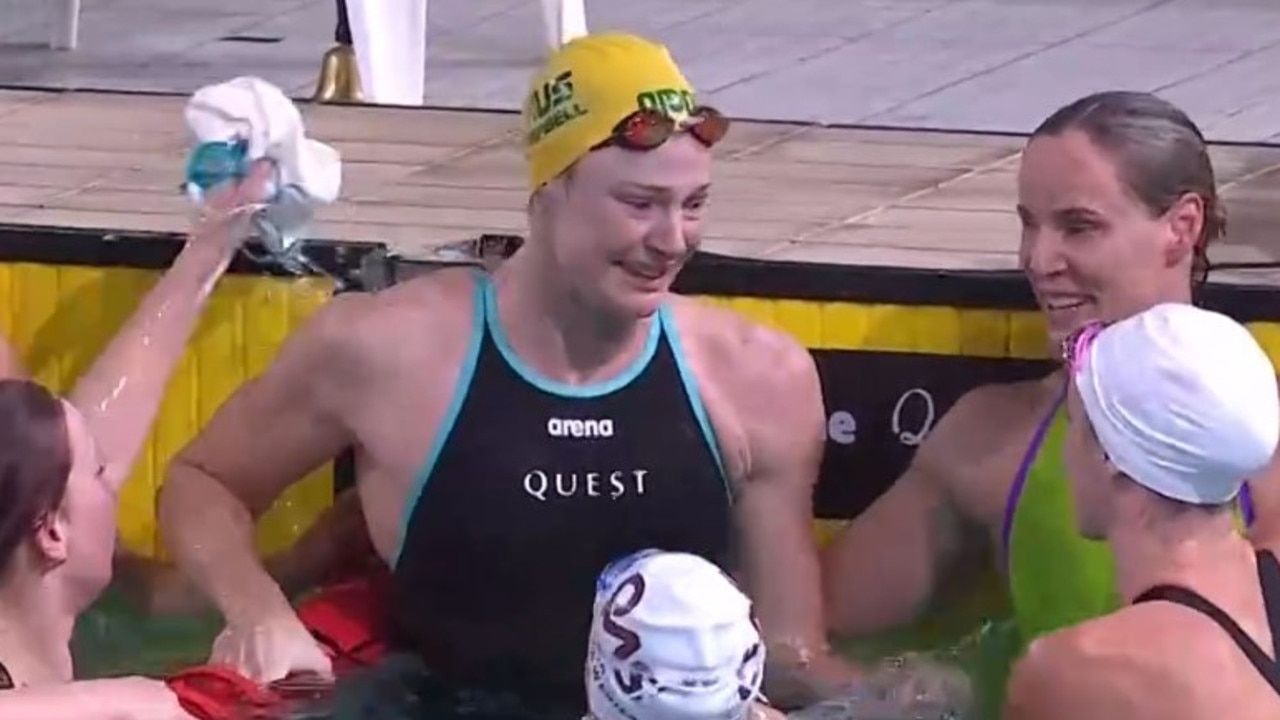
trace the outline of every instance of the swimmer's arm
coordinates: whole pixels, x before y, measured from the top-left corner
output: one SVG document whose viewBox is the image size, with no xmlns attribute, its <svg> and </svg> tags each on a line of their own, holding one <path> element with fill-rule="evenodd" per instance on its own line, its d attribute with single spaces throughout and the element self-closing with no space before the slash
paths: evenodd
<svg viewBox="0 0 1280 720">
<path fill-rule="evenodd" d="M 77 382 L 68 399 L 84 416 L 97 444 L 105 469 L 104 476 L 117 487 L 126 481 L 150 431 L 168 382 L 181 358 L 212 291 L 229 264 L 238 246 L 227 233 L 234 232 L 226 222 L 216 221 L 194 231 L 171 266 L 149 292 L 95 362 Z M 220 206 L 239 203 L 238 196 L 250 190 L 233 189 L 210 202 Z"/>
<path fill-rule="evenodd" d="M 0 337 L 0 379 L 24 379 L 30 377 L 17 352 L 11 343 Z"/>
<path fill-rule="evenodd" d="M 822 554 L 825 604 L 829 629 L 840 635 L 857 636 L 881 631 L 909 623 L 923 612 L 947 573 L 945 569 L 954 566 L 969 545 L 967 529 L 945 485 L 946 462 L 956 462 L 955 453 L 949 452 L 953 431 L 966 403 L 964 398 L 947 414 L 919 448 L 906 472 L 878 499 L 834 538 Z"/>
<path fill-rule="evenodd" d="M 826 642 L 817 553 L 812 534 L 812 499 L 825 444 L 825 414 L 817 372 L 811 354 L 788 338 L 769 336 L 752 343 L 742 356 L 753 358 L 754 372 L 749 370 L 734 380 L 749 382 L 727 388 L 737 402 L 737 413 L 746 435 L 747 457 L 735 504 L 735 522 L 742 573 L 768 647 L 766 677 L 767 695 L 783 707 L 798 706 L 841 694 L 857 676 L 855 669 L 834 655 Z"/>
<path fill-rule="evenodd" d="M 176 701 L 160 682 L 141 678 L 112 679 L 78 681 L 67 684 L 42 686 L 0 691 L 0 717 L 15 720 L 131 720 L 165 717 L 175 720 L 188 716 L 181 712 Z M 171 708 L 172 712 L 161 712 Z"/>
<path fill-rule="evenodd" d="M 288 487 L 354 443 L 354 436 L 340 414 L 349 377 L 351 328 L 358 327 L 365 296 L 353 294 L 336 297 L 286 341 L 274 363 L 262 375 L 246 384 L 228 399 L 204 429 L 172 462 L 158 500 L 159 529 L 178 566 L 212 599 L 229 623 L 251 624 L 280 613 L 292 613 L 287 596 L 265 570 L 254 548 L 254 523 Z"/>
<path fill-rule="evenodd" d="M 265 559 L 264 568 L 287 596 L 294 596 L 316 587 L 345 568 L 355 568 L 375 557 L 365 527 L 358 496 L 352 489 L 341 495 L 291 547 Z M 131 604 L 146 614 L 164 616 L 197 614 L 210 609 L 209 599 L 196 584 L 174 565 L 132 553 L 122 547 L 115 557 L 113 581 Z"/>
</svg>

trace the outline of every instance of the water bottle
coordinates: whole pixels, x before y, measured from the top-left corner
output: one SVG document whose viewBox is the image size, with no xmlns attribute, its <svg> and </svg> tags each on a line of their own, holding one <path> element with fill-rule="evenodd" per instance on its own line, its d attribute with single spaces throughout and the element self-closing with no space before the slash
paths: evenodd
<svg viewBox="0 0 1280 720">
<path fill-rule="evenodd" d="M 304 191 L 296 185 L 281 183 L 278 166 L 267 186 L 263 206 L 252 213 L 251 224 L 266 249 L 281 259 L 288 257 L 296 245 L 298 232 L 310 222 L 313 214 L 312 204 Z M 248 175 L 253 164 L 248 155 L 248 141 L 240 139 L 199 143 L 188 155 L 185 173 L 184 192 L 197 207 L 203 204 L 208 193 L 215 188 L 229 182 L 242 182 Z"/>
</svg>

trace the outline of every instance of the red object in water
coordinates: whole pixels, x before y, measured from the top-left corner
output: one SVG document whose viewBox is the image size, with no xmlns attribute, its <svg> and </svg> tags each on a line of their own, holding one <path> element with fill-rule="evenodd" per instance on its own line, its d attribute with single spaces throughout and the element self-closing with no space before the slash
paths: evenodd
<svg viewBox="0 0 1280 720">
<path fill-rule="evenodd" d="M 320 589 L 297 608 L 298 617 L 328 652 L 333 662 L 335 676 L 340 677 L 358 669 L 375 664 L 388 653 L 383 631 L 390 594 L 390 573 L 383 566 L 361 576 Z M 184 710 L 199 720 L 257 720 L 286 717 L 297 703 L 326 699 L 332 693 L 332 683 L 317 677 L 304 675 L 292 676 L 265 687 L 241 675 L 230 667 L 209 665 L 188 669 L 171 677 L 168 681 Z"/>
<path fill-rule="evenodd" d="M 209 665 L 188 669 L 169 678 L 167 682 L 185 711 L 199 720 L 259 720 L 286 717 L 297 703 L 326 699 L 332 694 L 332 684 L 318 677 L 306 676 L 292 676 L 265 687 L 241 675 L 230 667 Z"/>
<path fill-rule="evenodd" d="M 390 594 L 390 573 L 383 567 L 361 577 L 324 587 L 297 607 L 298 617 L 325 649 L 333 661 L 335 675 L 341 677 L 357 669 L 374 665 L 389 652 L 385 641 L 385 621 L 387 617 Z"/>
</svg>

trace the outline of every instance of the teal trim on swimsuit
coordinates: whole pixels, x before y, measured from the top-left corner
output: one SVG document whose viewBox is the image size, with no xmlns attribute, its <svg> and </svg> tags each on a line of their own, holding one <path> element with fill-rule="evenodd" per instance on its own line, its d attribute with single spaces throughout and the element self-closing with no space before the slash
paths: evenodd
<svg viewBox="0 0 1280 720">
<path fill-rule="evenodd" d="M 651 322 L 650 329 L 644 348 L 632 364 L 618 375 L 606 381 L 585 385 L 573 385 L 545 378 L 524 363 L 513 350 L 499 320 L 496 292 L 491 281 L 486 278 L 484 282 L 484 318 L 489 331 L 500 354 L 509 367 L 527 383 L 546 393 L 565 398 L 594 398 L 610 394 L 623 388 L 633 381 L 647 366 L 655 354 L 661 334 L 661 322 Z"/>
<path fill-rule="evenodd" d="M 722 457 L 717 437 L 698 388 L 697 379 L 688 365 L 680 337 L 674 321 L 667 307 L 663 306 L 659 312 L 659 322 L 666 333 L 688 401 L 701 430 L 704 439 L 714 458 L 726 490 L 732 502 L 734 493 Z"/>
<path fill-rule="evenodd" d="M 438 461 L 445 444 L 453 429 L 468 393 L 477 367 L 485 327 L 484 300 L 484 289 L 489 284 L 486 275 L 476 272 L 473 302 L 472 336 L 461 366 L 452 397 L 438 428 L 429 451 L 411 488 L 404 507 L 399 540 L 391 565 L 393 569 L 397 566 L 414 512 Z"/>
</svg>

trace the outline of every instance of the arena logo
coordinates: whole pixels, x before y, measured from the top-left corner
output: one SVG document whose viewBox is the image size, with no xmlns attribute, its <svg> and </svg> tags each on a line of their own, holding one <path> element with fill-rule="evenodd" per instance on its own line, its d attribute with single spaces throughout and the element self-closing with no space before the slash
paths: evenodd
<svg viewBox="0 0 1280 720">
<path fill-rule="evenodd" d="M 550 418 L 547 422 L 547 431 L 550 436 L 560 438 L 608 438 L 614 436 L 614 422 L 610 419 L 586 419 Z"/>
<path fill-rule="evenodd" d="M 893 434 L 902 445 L 909 447 L 915 447 L 921 444 L 932 428 L 937 418 L 937 405 L 931 393 L 923 388 L 915 387 L 904 392 L 897 400 L 890 415 L 889 422 Z M 829 415 L 827 422 L 827 434 L 829 441 L 840 445 L 847 446 L 855 444 L 858 436 L 858 420 L 849 410 L 837 410 Z"/>
</svg>

